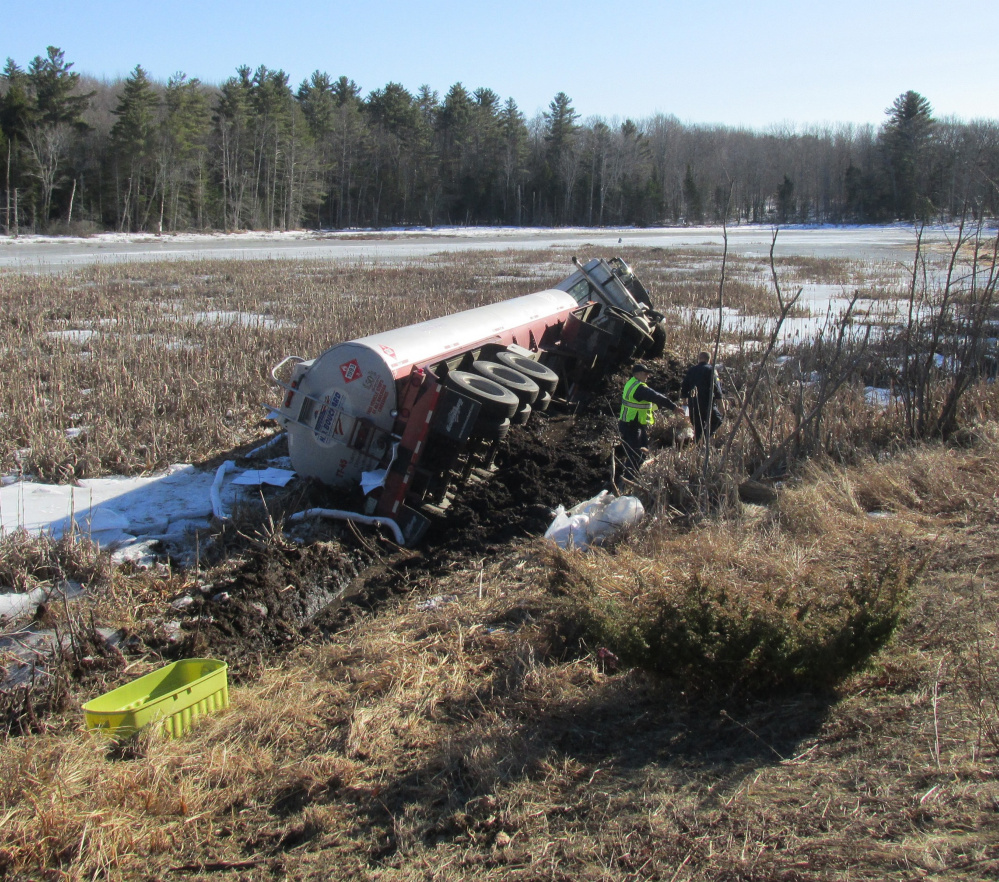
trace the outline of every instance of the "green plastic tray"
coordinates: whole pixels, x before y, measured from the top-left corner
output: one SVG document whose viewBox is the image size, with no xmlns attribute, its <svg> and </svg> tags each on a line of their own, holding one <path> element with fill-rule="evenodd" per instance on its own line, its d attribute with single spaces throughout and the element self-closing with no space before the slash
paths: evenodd
<svg viewBox="0 0 999 882">
<path fill-rule="evenodd" d="M 174 662 L 100 696 L 82 705 L 88 729 L 99 729 L 110 735 L 127 736 L 150 724 L 161 723 L 164 736 L 171 738 L 181 737 L 189 731 L 194 720 L 203 714 L 219 711 L 229 706 L 226 662 L 220 660 L 196 658 Z"/>
</svg>

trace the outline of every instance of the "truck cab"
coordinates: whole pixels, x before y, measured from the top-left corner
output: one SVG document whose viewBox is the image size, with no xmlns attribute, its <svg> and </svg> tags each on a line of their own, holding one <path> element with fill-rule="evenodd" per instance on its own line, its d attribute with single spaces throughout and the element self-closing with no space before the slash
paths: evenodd
<svg viewBox="0 0 999 882">
<path fill-rule="evenodd" d="M 639 332 L 641 355 L 655 359 L 664 353 L 666 339 L 664 316 L 653 308 L 648 291 L 624 260 L 618 257 L 608 259 L 594 258 L 582 265 L 574 256 L 573 264 L 577 267 L 576 271 L 553 287 L 568 292 L 579 304 L 596 303 L 603 307 L 592 321 L 595 326 L 607 329 L 616 334 L 621 334 L 620 324 L 629 324 L 632 333 Z"/>
</svg>

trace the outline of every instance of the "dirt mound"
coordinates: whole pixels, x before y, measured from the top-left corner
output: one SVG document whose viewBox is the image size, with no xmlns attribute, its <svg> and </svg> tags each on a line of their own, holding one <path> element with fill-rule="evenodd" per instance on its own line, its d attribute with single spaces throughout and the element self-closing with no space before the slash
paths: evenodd
<svg viewBox="0 0 999 882">
<path fill-rule="evenodd" d="M 543 534 L 551 520 L 554 508 L 560 504 L 572 504 L 596 494 L 609 483 L 611 474 L 610 461 L 615 440 L 613 419 L 599 414 L 576 418 L 566 415 L 540 416 L 521 429 L 512 431 L 496 459 L 497 470 L 488 480 L 471 483 L 458 492 L 443 518 L 432 526 L 425 543 L 426 553 L 433 556 L 478 555 L 493 552 L 512 541 Z"/>
<path fill-rule="evenodd" d="M 152 628 L 141 636 L 145 644 L 159 649 L 167 658 L 214 657 L 226 659 L 236 681 L 245 676 L 256 662 L 297 644 L 315 632 L 315 615 L 340 602 L 347 586 L 369 562 L 370 557 L 339 542 L 331 541 L 299 546 L 275 543 L 256 549 L 229 567 L 217 569 L 195 589 L 171 601 L 170 610 L 174 615 L 174 628 Z"/>
<path fill-rule="evenodd" d="M 590 498 L 604 489 L 612 489 L 613 451 L 619 440 L 617 417 L 620 406 L 620 391 L 629 374 L 624 370 L 605 380 L 573 413 L 557 410 L 535 416 L 526 427 L 512 429 L 496 459 L 497 470 L 489 480 L 468 485 L 457 493 L 444 518 L 433 526 L 425 542 L 427 556 L 455 555 L 482 556 L 518 539 L 542 535 L 551 522 L 554 508 L 560 504 L 568 506 Z M 678 401 L 684 366 L 673 356 L 652 363 L 650 385 Z"/>
</svg>

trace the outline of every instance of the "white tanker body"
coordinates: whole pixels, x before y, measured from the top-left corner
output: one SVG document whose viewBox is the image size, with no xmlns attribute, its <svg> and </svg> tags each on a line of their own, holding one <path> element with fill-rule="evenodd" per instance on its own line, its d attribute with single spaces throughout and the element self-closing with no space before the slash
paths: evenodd
<svg viewBox="0 0 999 882">
<path fill-rule="evenodd" d="M 617 283 L 611 300 L 603 293 L 602 277 L 617 280 L 622 273 L 611 273 L 614 263 L 596 259 L 552 289 L 338 344 L 309 361 L 289 356 L 271 374 L 286 393 L 282 405 L 274 410 L 274 418 L 287 429 L 290 456 L 296 472 L 349 492 L 369 482 L 373 485 L 361 506 L 366 513 L 395 521 L 408 545 L 418 541 L 427 526 L 425 507 L 446 505 L 449 488 L 466 481 L 474 470 L 488 470 L 511 423 L 525 423 L 532 413 L 546 410 L 553 396 L 572 400 L 575 389 L 612 364 L 651 344 L 653 337 L 644 315 L 648 308 L 633 300 L 634 310 L 628 310 L 628 292 Z"/>
<path fill-rule="evenodd" d="M 563 291 L 545 291 L 335 345 L 313 360 L 298 362 L 293 369 L 289 393 L 278 419 L 288 427 L 290 455 L 295 469 L 304 476 L 317 478 L 330 486 L 345 487 L 359 484 L 362 472 L 378 468 L 392 442 L 396 420 L 400 416 L 398 381 L 404 389 L 415 369 L 422 370 L 447 359 L 488 345 L 503 346 L 529 342 L 531 336 L 563 320 L 578 304 Z"/>
</svg>

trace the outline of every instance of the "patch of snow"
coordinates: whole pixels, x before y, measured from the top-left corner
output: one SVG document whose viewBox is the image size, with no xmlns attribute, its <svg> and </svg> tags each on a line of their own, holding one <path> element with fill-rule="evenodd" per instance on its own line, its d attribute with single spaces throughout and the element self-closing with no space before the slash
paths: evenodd
<svg viewBox="0 0 999 882">
<path fill-rule="evenodd" d="M 172 317 L 175 321 L 180 322 L 207 325 L 237 325 L 248 328 L 275 329 L 283 329 L 295 327 L 293 323 L 254 313 L 235 311 L 207 311 L 195 313 L 183 314 Z"/>
<path fill-rule="evenodd" d="M 142 540 L 136 539 L 136 541 L 121 547 L 112 553 L 112 560 L 118 564 L 128 562 L 139 569 L 150 569 L 154 567 L 157 560 L 160 543 L 158 539 L 146 539 Z"/>
<path fill-rule="evenodd" d="M 864 389 L 865 399 L 869 405 L 884 408 L 888 407 L 898 398 L 892 394 L 891 389 L 869 386 Z"/>
<path fill-rule="evenodd" d="M 233 479 L 232 483 L 238 485 L 248 485 L 257 486 L 264 484 L 280 487 L 286 486 L 297 474 L 293 471 L 278 468 L 271 467 L 261 470 L 249 470 L 245 471 Z"/>
<path fill-rule="evenodd" d="M 619 244 L 640 247 L 720 249 L 727 236 L 730 251 L 762 259 L 769 255 L 773 232 L 771 225 L 743 225 L 724 228 L 719 226 L 626 228 L 433 227 L 379 230 L 291 231 L 164 235 L 104 233 L 90 237 L 0 237 L 0 266 L 20 271 L 55 272 L 100 261 L 123 262 L 214 258 L 243 259 L 343 259 L 385 262 L 426 258 L 443 251 L 454 251 L 565 248 L 612 249 Z M 917 236 L 911 225 L 867 226 L 824 226 L 784 226 L 777 241 L 777 254 L 897 261 L 911 259 Z M 939 227 L 923 231 L 924 246 L 946 245 L 955 228 Z"/>
<path fill-rule="evenodd" d="M 16 593 L 0 594 L 0 619 L 16 619 L 31 612 L 48 597 L 46 588 L 37 588 L 26 593 Z"/>
<path fill-rule="evenodd" d="M 0 619 L 15 619 L 32 612 L 40 604 L 53 599 L 73 599 L 84 592 L 83 586 L 74 582 L 65 582 L 55 586 L 41 586 L 28 592 L 19 592 L 0 594 Z"/>
<path fill-rule="evenodd" d="M 65 649 L 70 647 L 72 639 L 71 635 L 50 629 L 44 629 L 31 626 L 0 637 L 0 656 L 3 660 L 0 670 L 0 687 L 7 689 L 28 683 L 32 678 L 49 676 L 46 670 L 38 665 L 53 653 L 59 647 Z M 116 647 L 121 640 L 120 632 L 105 628 L 98 628 L 97 632 L 110 647 Z"/>
<path fill-rule="evenodd" d="M 67 329 L 47 332 L 47 336 L 56 339 L 60 339 L 70 343 L 81 344 L 86 343 L 98 333 L 92 329 Z"/>
<path fill-rule="evenodd" d="M 140 552 L 136 543 L 160 541 L 184 550 L 191 545 L 193 536 L 210 525 L 213 514 L 212 497 L 213 485 L 222 505 L 227 508 L 239 501 L 250 503 L 259 498 L 259 482 L 254 480 L 251 491 L 231 479 L 240 474 L 226 475 L 216 483 L 216 474 L 184 463 L 148 477 L 113 477 L 81 480 L 77 485 L 49 485 L 22 479 L 6 482 L 0 489 L 0 534 L 23 530 L 33 535 L 47 535 L 57 539 L 71 531 L 104 547 L 122 550 L 121 559 L 131 559 L 134 553 L 145 559 L 152 548 L 149 544 Z"/>
</svg>

